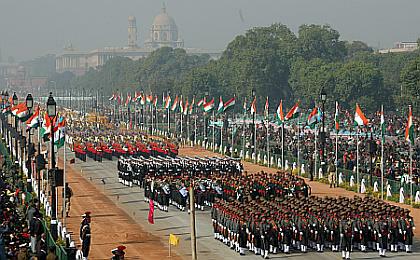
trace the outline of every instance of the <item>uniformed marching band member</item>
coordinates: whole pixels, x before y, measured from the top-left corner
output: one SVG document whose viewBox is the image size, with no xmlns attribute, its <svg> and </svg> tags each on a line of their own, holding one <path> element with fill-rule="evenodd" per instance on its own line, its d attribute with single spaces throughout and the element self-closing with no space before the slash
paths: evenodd
<svg viewBox="0 0 420 260">
<path fill-rule="evenodd" d="M 111 252 L 113 255 L 111 259 L 112 260 L 123 260 L 125 258 L 125 254 L 124 249 L 125 251 L 126 247 L 122 245 L 119 246 L 111 251 Z"/>
</svg>

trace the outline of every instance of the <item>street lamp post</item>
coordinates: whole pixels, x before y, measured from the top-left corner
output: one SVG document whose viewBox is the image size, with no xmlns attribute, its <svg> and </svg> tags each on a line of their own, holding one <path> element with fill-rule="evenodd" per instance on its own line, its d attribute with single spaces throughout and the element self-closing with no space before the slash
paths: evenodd
<svg viewBox="0 0 420 260">
<path fill-rule="evenodd" d="M 253 146 L 254 158 L 255 164 L 257 161 L 257 157 L 256 140 L 256 127 L 255 123 L 256 115 L 256 111 L 254 111 L 252 119 L 252 124 L 253 130 L 252 128 L 253 134 L 252 133 L 253 138 L 252 142 Z M 256 90 L 253 88 L 251 93 L 252 97 L 252 101 L 253 103 L 256 97 Z"/>
<path fill-rule="evenodd" d="M 54 141 L 54 125 L 52 122 L 56 115 L 56 102 L 53 97 L 51 91 L 50 93 L 47 102 L 46 107 L 47 105 L 47 114 L 49 118 L 50 122 L 50 131 L 51 139 L 50 137 L 51 147 L 51 169 L 53 173 L 52 190 L 52 205 L 51 228 L 51 233 L 54 240 L 55 241 L 56 241 L 58 236 L 57 227 L 57 214 L 56 195 L 56 191 L 55 176 L 54 172 L 55 166 Z"/>
<path fill-rule="evenodd" d="M 326 150 L 325 152 L 326 146 L 326 141 L 325 122 L 325 103 L 327 99 L 327 95 L 324 90 L 323 88 L 321 91 L 320 97 L 322 105 L 322 130 L 321 134 L 322 150 L 321 165 L 322 169 L 322 173 L 325 174 L 326 172 L 326 167 L 325 156 Z"/>
<path fill-rule="evenodd" d="M 208 140 L 207 131 L 207 113 L 204 113 L 203 124 L 204 128 L 203 129 L 204 133 L 203 131 L 203 137 L 205 141 L 205 142 L 207 146 L 207 138 Z M 206 105 L 207 100 L 209 93 L 209 91 L 205 91 L 205 98 L 204 96 L 205 103 L 203 105 Z"/>
<path fill-rule="evenodd" d="M 16 132 L 15 133 L 15 163 L 18 162 L 19 162 L 18 151 L 18 120 L 17 116 L 15 116 L 14 121 L 14 127 Z M 16 92 L 15 91 L 12 98 L 13 104 L 13 106 L 16 106 L 18 103 L 18 98 L 16 94 Z"/>
<path fill-rule="evenodd" d="M 30 167 L 27 167 L 27 184 L 28 190 L 31 190 L 32 184 L 31 185 L 32 180 L 31 175 L 32 177 L 32 163 L 31 165 L 32 154 L 31 147 L 32 149 L 31 140 L 31 128 L 29 128 L 28 131 L 28 144 L 27 153 L 28 157 L 27 160 L 28 164 L 26 164 Z M 31 94 L 29 93 L 26 98 L 26 105 L 28 109 L 28 110 L 30 114 L 33 107 L 33 98 Z"/>
</svg>

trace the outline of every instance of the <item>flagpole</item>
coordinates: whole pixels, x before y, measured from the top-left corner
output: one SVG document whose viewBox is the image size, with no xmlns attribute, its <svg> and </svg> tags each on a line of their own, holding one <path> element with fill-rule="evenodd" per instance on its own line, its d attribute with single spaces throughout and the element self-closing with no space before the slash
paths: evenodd
<svg viewBox="0 0 420 260">
<path fill-rule="evenodd" d="M 231 156 L 233 159 L 234 147 L 234 129 L 235 131 L 234 126 L 235 128 L 234 124 L 234 120 L 235 114 L 232 110 L 232 114 L 231 129 L 232 129 L 231 132 L 232 130 L 231 137 Z"/>
<path fill-rule="evenodd" d="M 356 156 L 356 176 L 357 186 L 356 184 L 357 189 L 357 193 L 359 193 L 359 126 L 357 126 L 356 137 L 356 149 L 357 147 Z"/>
<path fill-rule="evenodd" d="M 315 124 L 315 140 L 314 157 L 314 171 L 313 176 L 317 177 L 317 152 L 318 154 L 317 145 L 317 124 Z M 313 177 L 312 178 L 313 180 Z"/>
<path fill-rule="evenodd" d="M 270 167 L 270 155 L 269 140 L 269 123 L 268 110 L 267 112 L 267 151 L 268 167 Z"/>
<path fill-rule="evenodd" d="M 194 146 L 197 142 L 197 113 L 195 113 L 194 116 Z"/>
<path fill-rule="evenodd" d="M 184 141 L 182 141 L 183 137 L 183 111 L 181 111 L 180 116 L 180 129 L 181 143 Z"/>
<path fill-rule="evenodd" d="M 246 111 L 246 107 L 244 109 L 243 117 L 242 128 L 242 156 L 243 158 L 241 159 L 245 159 L 245 123 Z M 246 103 L 246 98 L 244 102 L 245 103 Z M 245 105 L 243 105 L 245 106 L 247 106 Z"/>
<path fill-rule="evenodd" d="M 383 129 L 382 128 L 384 126 L 381 126 L 381 135 L 382 135 L 381 142 L 381 198 L 383 201 L 384 193 L 384 138 L 385 138 Z M 383 104 L 381 107 L 381 117 L 384 117 Z"/>
<path fill-rule="evenodd" d="M 64 142 L 63 166 L 63 182 L 64 186 L 63 193 L 63 224 L 65 227 L 66 223 L 66 219 L 67 215 L 66 212 L 67 208 L 66 201 L 66 136 L 64 133 Z"/>
<path fill-rule="evenodd" d="M 213 108 L 212 116 L 213 124 L 212 139 L 212 147 L 213 145 L 212 150 L 214 153 L 215 149 L 215 115 L 214 110 Z"/>
<path fill-rule="evenodd" d="M 297 125 L 298 127 L 298 132 L 297 139 L 298 145 L 297 150 L 298 148 L 297 153 L 297 165 L 298 175 L 300 175 L 300 121 L 302 112 L 301 114 L 300 112 Z"/>
<path fill-rule="evenodd" d="M 335 183 L 337 184 L 337 188 L 338 186 L 338 158 L 338 137 L 339 129 L 336 129 L 336 141 L 335 158 L 335 164 L 336 168 L 335 177 Z"/>
<path fill-rule="evenodd" d="M 154 110 L 153 99 L 152 102 L 150 106 L 151 106 L 151 125 L 152 123 L 151 129 L 151 133 L 153 136 L 154 132 Z"/>
<path fill-rule="evenodd" d="M 282 125 L 281 136 L 282 140 L 281 153 L 281 160 L 282 160 L 281 164 L 281 168 L 284 169 L 284 123 L 282 120 Z"/>
<path fill-rule="evenodd" d="M 223 115 L 221 119 L 222 123 L 222 125 L 220 127 L 220 147 L 219 149 L 223 155 L 223 147 L 222 149 L 223 145 Z"/>
<path fill-rule="evenodd" d="M 410 140 L 414 140 L 414 136 L 413 135 L 410 139 L 409 137 L 409 144 L 410 164 L 409 168 L 410 178 L 410 204 L 413 205 L 413 183 L 412 166 L 413 162 L 412 157 L 412 141 Z M 412 123 L 412 108 L 410 104 L 409 109 L 409 116 Z M 413 126 L 408 126 L 411 127 Z M 410 133 L 410 128 L 409 131 Z"/>
</svg>

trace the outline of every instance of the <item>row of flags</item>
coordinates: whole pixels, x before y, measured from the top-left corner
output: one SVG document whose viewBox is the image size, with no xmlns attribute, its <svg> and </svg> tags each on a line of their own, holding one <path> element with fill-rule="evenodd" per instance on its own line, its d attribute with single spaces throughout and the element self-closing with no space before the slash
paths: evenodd
<svg viewBox="0 0 420 260">
<path fill-rule="evenodd" d="M 201 108 L 204 112 L 208 113 L 215 109 L 215 100 L 213 97 L 211 100 L 207 101 L 205 97 L 195 103 L 195 97 L 190 104 L 188 99 L 184 99 L 180 96 L 177 95 L 173 101 L 169 95 L 163 95 L 162 100 L 162 108 L 169 109 L 174 112 L 178 110 L 185 115 L 194 113 L 194 106 Z M 281 100 L 275 114 L 278 124 L 282 124 L 287 121 L 300 117 L 300 101 L 297 101 L 293 107 L 284 116 L 282 100 Z M 314 107 L 307 117 L 307 124 L 310 128 L 314 128 L 316 124 L 322 121 L 323 113 L 319 107 Z M 235 96 L 225 102 L 220 95 L 218 106 L 216 112 L 218 114 L 225 113 L 236 105 L 236 98 Z M 367 126 L 369 122 L 358 103 L 356 105 L 354 119 L 354 125 L 360 127 Z M 143 94 L 136 92 L 135 100 L 140 102 L 141 105 L 150 104 L 157 108 L 157 96 Z M 412 121 L 412 111 L 410 106 L 405 136 L 407 141 L 414 142 L 414 127 Z M 248 109 L 246 98 L 244 102 L 244 113 L 250 111 L 251 115 L 257 114 L 256 97 L 254 97 Z M 334 125 L 337 132 L 340 130 L 339 114 L 339 103 L 336 101 L 335 106 Z M 382 139 L 385 132 L 385 122 L 382 107 L 381 114 L 381 125 Z M 267 96 L 264 108 L 264 115 L 268 120 L 269 110 L 269 99 Z M 120 95 L 113 95 L 109 100 L 117 100 Z M 131 100 L 131 95 L 127 93 L 127 100 Z"/>
<path fill-rule="evenodd" d="M 47 138 L 51 133 L 51 125 L 53 125 L 53 133 L 55 146 L 56 144 L 58 148 L 64 146 L 66 129 L 67 124 L 66 119 L 63 115 L 59 114 L 52 119 L 51 120 L 46 111 L 41 111 L 39 106 L 36 107 L 34 112 L 30 114 L 30 112 L 26 105 L 26 102 L 22 102 L 14 106 L 9 105 L 12 103 L 5 102 L 2 112 L 4 114 L 11 114 L 16 117 L 21 121 L 26 123 L 27 132 L 31 129 L 36 129 L 40 126 L 40 138 Z"/>
</svg>

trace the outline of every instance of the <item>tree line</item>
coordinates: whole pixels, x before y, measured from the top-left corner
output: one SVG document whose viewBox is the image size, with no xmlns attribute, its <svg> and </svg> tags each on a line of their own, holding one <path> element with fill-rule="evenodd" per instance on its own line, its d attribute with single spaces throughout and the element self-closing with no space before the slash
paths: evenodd
<svg viewBox="0 0 420 260">
<path fill-rule="evenodd" d="M 361 41 L 341 41 L 339 32 L 327 25 L 301 25 L 296 35 L 284 24 L 277 23 L 270 26 L 252 28 L 229 43 L 219 59 L 214 61 L 207 55 L 188 55 L 183 49 L 160 48 L 146 58 L 134 61 L 127 58 L 117 57 L 110 60 L 101 68 L 91 69 L 83 76 L 77 77 L 66 74 L 53 76 L 59 87 L 76 89 L 99 90 L 110 96 L 113 92 L 132 92 L 140 90 L 160 94 L 169 90 L 175 94 L 202 96 L 206 92 L 215 97 L 221 96 L 227 99 L 235 94 L 241 100 L 245 97 L 250 98 L 251 90 L 255 88 L 259 107 L 263 107 L 266 96 L 270 96 L 270 106 L 276 107 L 281 98 L 289 108 L 299 98 L 304 107 L 312 107 L 317 100 L 322 89 L 327 93 L 328 100 L 326 106 L 332 109 L 336 100 L 340 101 L 340 106 L 347 109 L 354 108 L 355 102 L 359 103 L 367 111 L 377 111 L 383 103 L 387 110 L 397 110 L 409 104 L 413 105 L 415 111 L 419 111 L 420 67 L 420 51 L 401 53 L 380 54 Z"/>
</svg>

